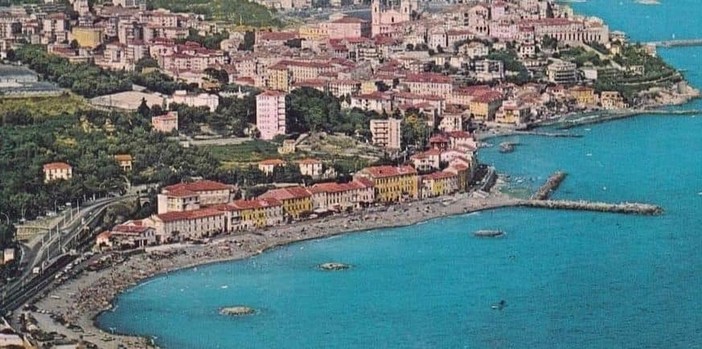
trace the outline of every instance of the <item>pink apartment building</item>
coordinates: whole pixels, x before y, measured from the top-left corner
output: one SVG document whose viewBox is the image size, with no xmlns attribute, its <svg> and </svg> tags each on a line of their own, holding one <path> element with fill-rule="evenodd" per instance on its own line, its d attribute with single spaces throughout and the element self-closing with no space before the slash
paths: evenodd
<svg viewBox="0 0 702 349">
<path fill-rule="evenodd" d="M 359 38 L 360 37 L 370 37 L 371 31 L 371 26 L 369 22 L 359 18 L 346 16 L 331 22 L 328 26 L 328 31 L 329 39 Z"/>
<path fill-rule="evenodd" d="M 152 117 L 152 125 L 154 130 L 159 132 L 168 133 L 178 129 L 178 116 L 177 112 L 172 111 L 160 116 Z"/>
<path fill-rule="evenodd" d="M 256 96 L 256 126 L 260 133 L 260 138 L 264 140 L 271 140 L 277 135 L 284 135 L 286 131 L 285 98 L 285 93 L 274 91 L 266 91 Z"/>
</svg>

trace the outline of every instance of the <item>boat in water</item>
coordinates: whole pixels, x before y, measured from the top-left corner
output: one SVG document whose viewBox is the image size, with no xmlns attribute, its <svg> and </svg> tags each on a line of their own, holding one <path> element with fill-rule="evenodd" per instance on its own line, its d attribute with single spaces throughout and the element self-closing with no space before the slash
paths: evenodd
<svg viewBox="0 0 702 349">
<path fill-rule="evenodd" d="M 493 238 L 505 236 L 507 234 L 503 231 L 497 230 L 479 230 L 474 232 L 474 236 L 479 237 L 488 237 Z"/>
<path fill-rule="evenodd" d="M 492 305 L 491 308 L 494 310 L 503 310 L 507 305 L 505 300 L 501 300 L 501 301 Z"/>
</svg>

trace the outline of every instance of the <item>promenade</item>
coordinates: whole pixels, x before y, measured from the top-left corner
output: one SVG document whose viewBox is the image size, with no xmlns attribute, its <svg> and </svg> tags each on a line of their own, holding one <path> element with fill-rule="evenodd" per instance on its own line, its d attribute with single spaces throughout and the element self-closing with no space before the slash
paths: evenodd
<svg viewBox="0 0 702 349">
<path fill-rule="evenodd" d="M 588 211 L 627 214 L 656 215 L 663 213 L 662 208 L 654 205 L 637 203 L 610 203 L 562 200 L 548 200 L 549 196 L 565 178 L 565 173 L 557 171 L 531 199 L 527 200 L 513 198 L 500 192 L 498 187 L 489 192 L 465 193 L 419 201 L 407 202 L 391 206 L 374 207 L 346 214 L 342 214 L 233 235 L 220 236 L 203 245 L 166 245 L 133 254 L 127 258 L 117 257 L 116 262 L 105 269 L 95 272 L 84 272 L 73 275 L 66 283 L 53 285 L 51 290 L 35 303 L 38 311 L 30 312 L 38 327 L 46 331 L 55 331 L 64 335 L 69 339 L 78 339 L 81 335 L 101 348 L 116 349 L 121 346 L 131 348 L 150 348 L 149 339 L 130 336 L 123 336 L 105 332 L 95 326 L 94 319 L 103 311 L 110 310 L 114 298 L 125 289 L 132 287 L 146 279 L 181 269 L 209 263 L 242 259 L 262 253 L 269 249 L 296 242 L 333 236 L 353 232 L 411 225 L 431 219 L 466 213 L 510 207 Z M 63 325 L 56 323 L 49 315 L 66 320 Z M 80 334 L 69 329 L 78 326 L 84 331 Z M 84 269 L 84 265 L 76 270 Z"/>
</svg>

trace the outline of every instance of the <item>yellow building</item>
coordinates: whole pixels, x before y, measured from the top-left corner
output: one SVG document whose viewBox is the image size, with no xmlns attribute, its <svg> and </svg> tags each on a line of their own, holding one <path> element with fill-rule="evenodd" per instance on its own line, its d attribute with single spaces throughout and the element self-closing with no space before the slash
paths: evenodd
<svg viewBox="0 0 702 349">
<path fill-rule="evenodd" d="M 103 41 L 103 28 L 78 27 L 74 27 L 72 31 L 72 36 L 78 43 L 82 47 L 90 48 L 94 48 L 100 45 Z"/>
<path fill-rule="evenodd" d="M 321 41 L 327 39 L 329 35 L 328 30 L 328 23 L 316 23 L 314 24 L 308 24 L 304 25 L 299 28 L 299 37 L 302 39 L 312 41 Z"/>
<path fill-rule="evenodd" d="M 268 199 L 272 198 L 281 202 L 283 206 L 283 212 L 285 216 L 294 219 L 300 218 L 304 214 L 313 212 L 313 206 L 312 193 L 305 188 L 297 186 L 296 187 L 292 187 L 270 190 L 257 198 L 262 199 Z"/>
<path fill-rule="evenodd" d="M 530 113 L 530 109 L 527 105 L 521 104 L 515 101 L 507 101 L 502 105 L 501 109 L 497 112 L 495 120 L 496 122 L 506 124 L 520 125 L 525 123 L 528 121 Z"/>
<path fill-rule="evenodd" d="M 613 110 L 611 109 L 624 109 L 628 107 L 628 105 L 618 91 L 603 91 L 600 97 L 600 101 L 603 109 Z"/>
<path fill-rule="evenodd" d="M 293 139 L 285 139 L 287 140 L 283 140 L 282 146 L 277 149 L 279 154 L 290 154 L 295 153 L 296 149 L 296 141 Z"/>
<path fill-rule="evenodd" d="M 376 83 L 376 81 L 368 80 L 370 81 L 364 81 L 361 83 L 360 94 L 370 94 L 378 91 L 378 87 Z"/>
<path fill-rule="evenodd" d="M 378 166 L 365 168 L 357 173 L 357 177 L 364 177 L 370 179 L 375 188 L 375 197 L 377 202 L 399 202 L 408 199 L 415 199 L 419 198 L 419 177 L 416 170 L 410 166 L 401 166 L 397 167 L 389 166 Z"/>
<path fill-rule="evenodd" d="M 473 118 L 479 121 L 493 121 L 498 110 L 502 103 L 502 97 L 501 93 L 494 91 L 488 91 L 475 96 L 470 103 L 470 111 Z"/>
<path fill-rule="evenodd" d="M 283 222 L 283 208 L 282 204 L 279 200 L 271 198 L 266 199 L 238 200 L 226 205 L 221 206 L 219 209 L 226 212 L 227 222 L 227 231 L 247 230 L 253 228 L 259 228 L 277 225 Z"/>
<path fill-rule="evenodd" d="M 436 172 L 423 176 L 422 177 L 422 190 L 421 194 L 422 198 L 436 197 L 451 194 L 457 192 L 459 188 L 459 180 L 457 175 L 448 171 L 443 172 Z"/>
<path fill-rule="evenodd" d="M 292 78 L 292 75 L 285 65 L 277 64 L 272 66 L 267 69 L 267 87 L 270 89 L 280 91 L 289 91 Z"/>
<path fill-rule="evenodd" d="M 577 86 L 572 88 L 569 92 L 571 97 L 575 99 L 578 105 L 583 107 L 594 106 L 597 104 L 597 97 L 593 88 L 581 86 Z"/>
</svg>

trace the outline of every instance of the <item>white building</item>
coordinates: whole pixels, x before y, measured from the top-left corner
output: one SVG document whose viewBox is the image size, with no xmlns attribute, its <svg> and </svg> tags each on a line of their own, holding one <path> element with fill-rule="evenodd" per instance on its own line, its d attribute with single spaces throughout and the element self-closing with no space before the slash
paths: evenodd
<svg viewBox="0 0 702 349">
<path fill-rule="evenodd" d="M 211 111 L 215 111 L 219 104 L 219 98 L 217 95 L 204 93 L 196 94 L 189 94 L 184 90 L 177 90 L 173 95 L 168 98 L 167 102 L 169 105 L 173 103 L 184 104 L 193 107 L 198 107 L 202 106 L 207 107 Z"/>
<path fill-rule="evenodd" d="M 373 144 L 390 149 L 400 149 L 401 145 L 401 120 L 399 119 L 390 118 L 383 120 L 370 120 L 370 132 L 371 130 Z"/>
</svg>

